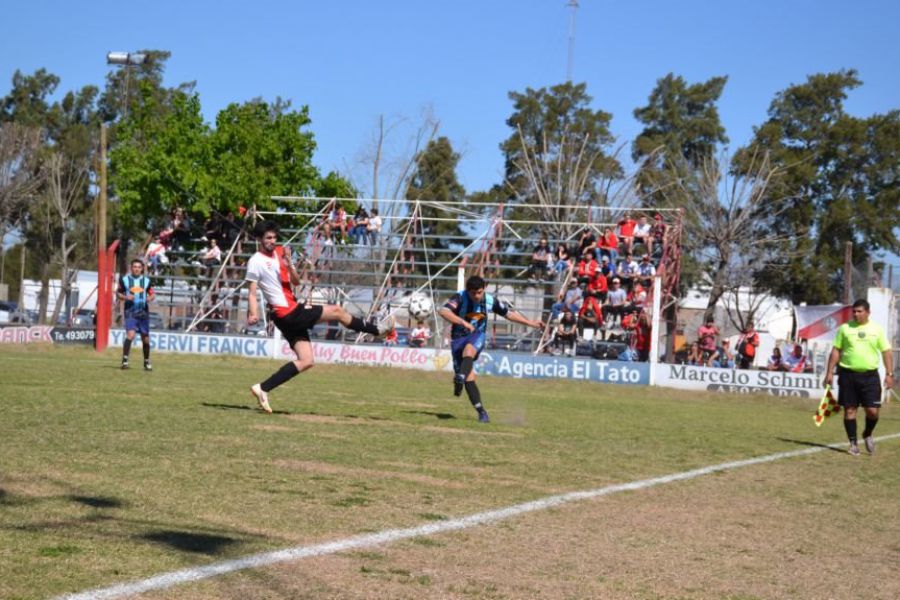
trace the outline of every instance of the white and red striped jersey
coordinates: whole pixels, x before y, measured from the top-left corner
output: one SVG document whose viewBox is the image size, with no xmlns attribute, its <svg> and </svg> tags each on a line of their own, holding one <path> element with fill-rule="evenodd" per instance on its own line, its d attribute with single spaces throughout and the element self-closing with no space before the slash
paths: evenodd
<svg viewBox="0 0 900 600">
<path fill-rule="evenodd" d="M 246 280 L 252 282 L 257 282 L 258 286 L 262 291 L 267 304 L 271 306 L 278 317 L 284 317 L 297 305 L 297 301 L 293 293 L 290 278 L 290 273 L 282 262 L 281 258 L 284 254 L 284 246 L 276 246 L 273 254 L 269 255 L 259 251 L 250 258 L 247 265 Z"/>
</svg>

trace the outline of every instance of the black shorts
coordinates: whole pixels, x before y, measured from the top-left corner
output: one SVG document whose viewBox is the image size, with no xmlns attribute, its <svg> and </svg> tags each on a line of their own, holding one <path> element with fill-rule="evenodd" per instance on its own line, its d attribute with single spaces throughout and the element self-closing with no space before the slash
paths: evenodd
<svg viewBox="0 0 900 600">
<path fill-rule="evenodd" d="M 841 368 L 838 373 L 839 379 L 839 389 L 838 400 L 840 405 L 844 407 L 856 407 L 861 405 L 865 407 L 880 407 L 882 390 L 878 370 L 856 372 Z"/>
<path fill-rule="evenodd" d="M 321 318 L 323 311 L 323 306 L 319 305 L 315 305 L 309 308 L 298 304 L 290 313 L 283 317 L 274 317 L 273 321 L 292 348 L 297 341 L 310 341 L 309 331 Z"/>
</svg>

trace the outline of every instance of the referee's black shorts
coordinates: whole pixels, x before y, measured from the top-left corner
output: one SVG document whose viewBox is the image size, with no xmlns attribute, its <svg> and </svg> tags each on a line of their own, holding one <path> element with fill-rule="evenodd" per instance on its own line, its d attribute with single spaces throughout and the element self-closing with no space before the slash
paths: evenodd
<svg viewBox="0 0 900 600">
<path fill-rule="evenodd" d="M 840 367 L 838 372 L 839 380 L 839 386 L 838 403 L 844 407 L 880 407 L 882 390 L 878 370 L 862 371 L 853 371 Z"/>
<path fill-rule="evenodd" d="M 273 317 L 273 321 L 292 348 L 297 341 L 310 341 L 309 330 L 318 322 L 322 315 L 323 311 L 323 306 L 319 305 L 315 305 L 309 308 L 298 304 L 292 311 L 283 317 Z"/>
</svg>

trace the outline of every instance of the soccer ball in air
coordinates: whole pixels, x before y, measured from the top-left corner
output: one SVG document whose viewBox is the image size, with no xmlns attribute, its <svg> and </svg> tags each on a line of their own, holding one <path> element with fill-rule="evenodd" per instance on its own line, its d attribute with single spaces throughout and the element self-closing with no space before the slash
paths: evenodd
<svg viewBox="0 0 900 600">
<path fill-rule="evenodd" d="M 409 298 L 408 311 L 411 317 L 422 320 L 426 319 L 433 313 L 433 304 L 430 297 L 420 293 L 415 293 Z"/>
</svg>

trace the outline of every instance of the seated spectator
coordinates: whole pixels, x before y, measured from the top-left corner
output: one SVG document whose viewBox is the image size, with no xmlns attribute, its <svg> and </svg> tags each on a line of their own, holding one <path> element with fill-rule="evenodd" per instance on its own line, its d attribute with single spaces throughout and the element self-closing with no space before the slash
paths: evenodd
<svg viewBox="0 0 900 600">
<path fill-rule="evenodd" d="M 767 364 L 767 370 L 772 371 L 780 371 L 784 370 L 782 356 L 780 348 L 777 346 L 773 348 L 772 354 L 769 358 Z"/>
<path fill-rule="evenodd" d="M 364 207 L 360 206 L 357 210 L 353 218 L 353 225 L 349 233 L 352 243 L 359 245 L 365 239 L 367 234 L 369 217 L 368 213 Z"/>
<path fill-rule="evenodd" d="M 379 244 L 382 225 L 382 219 L 379 214 L 378 209 L 373 208 L 369 217 L 367 225 L 367 231 L 369 244 L 373 246 Z"/>
<path fill-rule="evenodd" d="M 529 277 L 533 280 L 542 280 L 550 268 L 551 250 L 546 238 L 541 238 L 539 244 L 534 247 L 531 257 L 531 261 L 529 267 Z"/>
<path fill-rule="evenodd" d="M 734 355 L 730 348 L 730 341 L 726 339 L 722 340 L 721 346 L 717 346 L 716 351 L 711 360 L 709 366 L 717 368 L 729 368 L 733 369 L 735 365 Z"/>
<path fill-rule="evenodd" d="M 624 245 L 625 253 L 631 253 L 632 251 L 634 240 L 634 234 L 637 223 L 628 212 L 625 212 L 623 218 L 618 223 L 618 236 Z"/>
<path fill-rule="evenodd" d="M 558 301 L 551 306 L 551 320 L 555 320 L 559 316 L 560 312 L 566 309 L 573 313 L 578 313 L 580 309 L 582 301 L 582 291 L 574 278 L 569 278 L 567 290 L 561 290 L 558 296 Z"/>
<path fill-rule="evenodd" d="M 579 241 L 577 256 L 583 256 L 586 251 L 590 251 L 593 254 L 597 246 L 597 240 L 594 231 L 590 228 L 585 228 L 582 232 Z"/>
<path fill-rule="evenodd" d="M 794 344 L 792 352 L 782 359 L 781 370 L 794 373 L 801 373 L 804 371 L 806 363 L 806 356 L 801 345 L 799 344 Z"/>
<path fill-rule="evenodd" d="M 210 239 L 207 243 L 207 247 L 200 251 L 198 259 L 191 263 L 195 266 L 214 267 L 221 264 L 221 251 L 215 239 Z"/>
<path fill-rule="evenodd" d="M 339 242 L 342 244 L 346 243 L 348 222 L 346 211 L 342 206 L 337 206 L 330 212 L 328 222 L 331 228 L 335 233 L 340 232 L 340 237 Z"/>
<path fill-rule="evenodd" d="M 638 263 L 633 258 L 631 253 L 627 252 L 624 259 L 619 265 L 617 269 L 617 274 L 620 279 L 624 289 L 629 290 L 632 288 L 638 275 Z"/>
<path fill-rule="evenodd" d="M 590 305 L 585 301 L 578 314 L 577 321 L 578 333 L 580 337 L 584 337 L 584 329 L 589 326 L 593 331 L 593 336 L 597 337 L 598 330 L 602 327 L 603 321 L 603 317 L 602 312 L 596 312 L 600 309 L 596 304 Z"/>
<path fill-rule="evenodd" d="M 652 236 L 652 227 L 646 216 L 643 215 L 639 217 L 634 230 L 634 243 L 635 245 L 639 244 L 644 246 L 644 251 L 649 254 L 650 250 L 650 240 Z"/>
<path fill-rule="evenodd" d="M 619 241 L 612 228 L 607 227 L 598 244 L 598 248 L 601 258 L 604 256 L 608 257 L 611 264 L 615 265 L 617 261 Z"/>
<path fill-rule="evenodd" d="M 647 290 L 652 289 L 653 283 L 653 279 L 656 275 L 656 270 L 654 264 L 652 263 L 648 254 L 644 254 L 640 263 L 638 264 L 637 273 L 638 282 L 643 285 Z"/>
<path fill-rule="evenodd" d="M 579 284 L 586 286 L 595 275 L 599 267 L 592 251 L 588 250 L 581 255 L 581 259 L 576 267 L 576 276 Z"/>
<path fill-rule="evenodd" d="M 415 328 L 412 329 L 409 334 L 409 340 L 408 342 L 410 346 L 420 348 L 425 346 L 427 342 L 432 336 L 431 330 L 422 320 L 418 320 Z"/>
<path fill-rule="evenodd" d="M 755 330 L 753 321 L 749 319 L 738 341 L 737 347 L 739 368 L 744 369 L 749 369 L 755 360 L 756 350 L 760 343 L 759 335 Z"/>
<path fill-rule="evenodd" d="M 557 349 L 561 349 L 566 355 L 574 355 L 577 336 L 577 321 L 574 313 L 567 308 L 565 308 L 557 328 L 554 341 L 554 345 Z"/>
<path fill-rule="evenodd" d="M 166 247 L 162 242 L 158 233 L 150 243 L 147 248 L 144 258 L 145 263 L 147 264 L 152 274 L 157 275 L 161 267 L 168 264 L 169 260 L 166 254 Z"/>
<path fill-rule="evenodd" d="M 702 364 L 711 364 L 711 357 L 716 353 L 716 341 L 720 334 L 712 316 L 710 316 L 705 319 L 705 324 L 700 326 L 698 330 L 698 339 L 702 357 Z"/>
<path fill-rule="evenodd" d="M 596 272 L 594 276 L 589 280 L 584 293 L 584 301 L 579 312 L 580 318 L 589 312 L 595 316 L 593 323 L 598 327 L 602 327 L 604 323 L 602 304 L 608 296 L 608 291 L 606 278 L 601 272 Z"/>
<path fill-rule="evenodd" d="M 600 265 L 599 269 L 606 277 L 608 281 L 617 274 L 616 271 L 615 264 L 611 262 L 610 258 L 606 256 L 602 256 Z"/>
<path fill-rule="evenodd" d="M 557 247 L 554 253 L 554 264 L 553 269 L 558 277 L 564 272 L 568 271 L 572 264 L 572 260 L 567 245 L 561 241 L 557 246 Z"/>
<path fill-rule="evenodd" d="M 653 248 L 656 247 L 660 252 L 664 248 L 664 244 L 667 232 L 667 225 L 662 221 L 662 217 L 659 213 L 654 216 L 654 222 L 651 228 L 651 235 L 648 241 L 648 246 L 647 253 L 653 255 Z"/>
<path fill-rule="evenodd" d="M 221 243 L 222 236 L 223 222 L 224 220 L 220 214 L 214 211 L 210 217 L 204 222 L 204 237 L 207 240 L 214 239 Z"/>
<path fill-rule="evenodd" d="M 171 228 L 172 232 L 171 237 L 172 241 L 172 245 L 178 252 L 183 252 L 190 242 L 192 222 L 182 208 L 176 208 L 173 212 Z"/>
<path fill-rule="evenodd" d="M 700 350 L 699 343 L 695 341 L 691 343 L 689 349 L 687 357 L 687 364 L 695 366 L 702 366 L 703 364 L 702 356 Z"/>
<path fill-rule="evenodd" d="M 640 283 L 636 283 L 632 290 L 627 294 L 628 301 L 635 311 L 639 312 L 645 309 L 647 301 L 647 291 Z"/>
<path fill-rule="evenodd" d="M 611 328 L 617 318 L 620 325 L 624 316 L 629 313 L 628 307 L 627 294 L 621 285 L 621 281 L 618 277 L 614 277 L 611 282 L 607 297 L 607 303 L 604 308 L 605 314 L 608 318 L 608 324 Z"/>
</svg>

